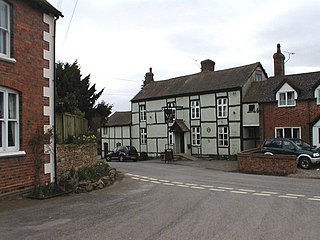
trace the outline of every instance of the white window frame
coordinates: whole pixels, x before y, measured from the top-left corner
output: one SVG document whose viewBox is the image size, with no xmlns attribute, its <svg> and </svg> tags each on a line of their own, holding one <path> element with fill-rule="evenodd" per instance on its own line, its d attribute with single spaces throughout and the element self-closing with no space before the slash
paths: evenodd
<svg viewBox="0 0 320 240">
<path fill-rule="evenodd" d="M 3 96 L 0 95 L 0 106 L 0 132 L 1 136 L 0 145 L 0 153 L 15 152 L 19 151 L 20 144 L 19 137 L 19 125 L 20 127 L 19 118 L 19 96 L 18 92 L 12 90 L 4 87 L 0 87 L 0 92 Z M 12 143 L 10 145 L 9 134 L 10 136 L 9 125 L 12 124 L 13 126 L 12 130 L 13 138 L 11 139 Z M 10 95 L 14 97 L 14 101 L 13 105 L 10 105 L 9 97 Z"/>
<path fill-rule="evenodd" d="M 228 116 L 228 98 L 224 97 L 226 98 L 218 98 L 217 101 L 217 114 L 218 118 L 227 118 Z"/>
<path fill-rule="evenodd" d="M 218 127 L 218 146 L 221 147 L 228 147 L 229 145 L 229 128 L 226 126 L 220 126 L 222 127 Z"/>
<path fill-rule="evenodd" d="M 317 105 L 320 105 L 320 85 L 319 87 L 315 89 L 315 97 L 317 100 Z"/>
<path fill-rule="evenodd" d="M 140 121 L 146 121 L 146 105 L 141 105 L 139 106 L 140 112 Z"/>
<path fill-rule="evenodd" d="M 191 101 L 191 119 L 200 119 L 200 101 L 198 100 L 195 100 Z"/>
<path fill-rule="evenodd" d="M 301 138 L 301 127 L 276 127 L 275 130 L 275 137 L 278 138 Z M 286 131 L 287 131 L 290 130 L 290 135 L 292 136 L 288 136 L 286 135 Z M 295 134 L 295 131 L 298 131 L 298 134 Z"/>
<path fill-rule="evenodd" d="M 0 18 L 1 16 L 0 23 L 0 57 L 5 58 L 10 58 L 11 51 L 11 47 L 10 36 L 11 36 L 10 15 L 11 15 L 10 10 L 11 10 L 10 5 L 2 0 L 0 0 Z M 4 34 L 5 44 L 2 42 L 3 36 Z M 3 13 L 5 13 L 5 16 L 3 16 Z M 4 22 L 6 23 L 1 23 Z"/>
<path fill-rule="evenodd" d="M 295 95 L 295 91 L 288 91 L 284 92 L 279 92 L 279 98 L 278 103 L 279 107 L 285 107 L 292 106 L 296 106 Z M 291 98 L 289 98 L 289 93 L 291 96 Z"/>
<path fill-rule="evenodd" d="M 199 127 L 192 127 L 191 130 L 192 142 L 192 146 L 200 146 L 201 142 L 201 128 Z"/>
<path fill-rule="evenodd" d="M 140 141 L 142 145 L 148 144 L 147 143 L 147 129 L 145 128 L 141 128 L 140 131 Z"/>
</svg>

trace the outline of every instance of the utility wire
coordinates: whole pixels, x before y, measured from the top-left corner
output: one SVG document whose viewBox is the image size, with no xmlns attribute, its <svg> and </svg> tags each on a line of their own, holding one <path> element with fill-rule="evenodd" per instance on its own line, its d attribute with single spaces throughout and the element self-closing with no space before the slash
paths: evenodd
<svg viewBox="0 0 320 240">
<path fill-rule="evenodd" d="M 73 17 L 78 3 L 78 0 L 76 0 L 73 10 L 70 21 L 69 22 L 68 26 L 64 40 L 64 42 L 65 42 L 70 28 Z"/>
</svg>

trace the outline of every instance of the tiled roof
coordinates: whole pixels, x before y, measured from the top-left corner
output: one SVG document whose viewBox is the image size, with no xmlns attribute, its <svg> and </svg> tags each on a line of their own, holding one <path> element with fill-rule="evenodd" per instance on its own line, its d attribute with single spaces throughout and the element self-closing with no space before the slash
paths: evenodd
<svg viewBox="0 0 320 240">
<path fill-rule="evenodd" d="M 44 0 L 23 0 L 25 1 L 31 4 L 32 4 L 43 11 L 46 12 L 54 14 L 57 17 L 63 17 L 62 13 L 50 4 L 48 1 Z"/>
<path fill-rule="evenodd" d="M 127 111 L 123 112 L 116 112 L 109 117 L 107 121 L 106 126 L 122 126 L 131 125 L 132 122 L 131 117 L 131 111 Z"/>
<path fill-rule="evenodd" d="M 173 97 L 189 95 L 194 94 L 206 93 L 230 89 L 235 89 L 243 86 L 248 80 L 248 79 L 259 65 L 262 68 L 261 64 L 257 62 L 257 63 L 239 67 L 216 71 L 207 71 L 185 76 L 178 77 L 166 80 L 152 82 L 146 85 L 131 101 L 134 102 L 145 100 L 159 99 L 165 97 Z"/>
<path fill-rule="evenodd" d="M 319 72 L 315 72 L 298 74 L 281 76 L 276 77 L 272 77 L 264 81 L 258 82 L 253 82 L 245 97 L 244 98 L 244 102 L 269 102 L 276 101 L 276 98 L 275 98 L 277 90 L 279 90 L 284 83 L 288 83 L 292 87 L 298 92 L 298 99 L 309 99 L 314 98 L 314 90 L 320 83 L 320 70 Z"/>
</svg>

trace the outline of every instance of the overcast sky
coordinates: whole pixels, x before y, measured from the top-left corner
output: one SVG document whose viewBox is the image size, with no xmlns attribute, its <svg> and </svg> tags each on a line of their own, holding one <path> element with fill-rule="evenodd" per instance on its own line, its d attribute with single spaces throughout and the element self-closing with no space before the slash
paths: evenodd
<svg viewBox="0 0 320 240">
<path fill-rule="evenodd" d="M 130 101 L 141 88 L 145 73 L 152 67 L 155 80 L 161 80 L 200 72 L 200 61 L 207 59 L 215 61 L 217 70 L 246 65 L 260 61 L 269 76 L 273 76 L 273 55 L 276 50 L 277 42 L 281 44 L 282 51 L 288 61 L 285 67 L 286 74 L 320 71 L 320 0 L 267 0 L 263 1 L 249 0 L 134 0 L 77 0 L 48 0 L 53 5 L 63 12 L 64 18 L 60 18 L 57 23 L 57 60 L 72 63 L 77 59 L 80 65 L 83 76 L 91 74 L 91 84 L 96 83 L 97 90 L 105 88 L 103 95 L 99 100 L 104 100 L 108 103 L 113 105 L 113 111 L 130 111 Z M 76 4 L 73 19 L 72 14 Z"/>
</svg>

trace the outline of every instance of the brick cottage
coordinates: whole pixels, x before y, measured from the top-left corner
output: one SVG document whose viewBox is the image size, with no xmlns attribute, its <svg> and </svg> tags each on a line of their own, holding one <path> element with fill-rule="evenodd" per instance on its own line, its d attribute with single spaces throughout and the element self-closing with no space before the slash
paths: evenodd
<svg viewBox="0 0 320 240">
<path fill-rule="evenodd" d="M 0 87 L 0 195 L 29 188 L 34 184 L 36 176 L 35 167 L 36 159 L 40 161 L 38 177 L 41 183 L 55 181 L 55 158 L 54 143 L 52 135 L 49 139 L 42 141 L 43 134 L 50 132 L 54 125 L 54 78 L 55 56 L 55 30 L 56 20 L 63 15 L 45 0 L 0 0 Z"/>
</svg>

